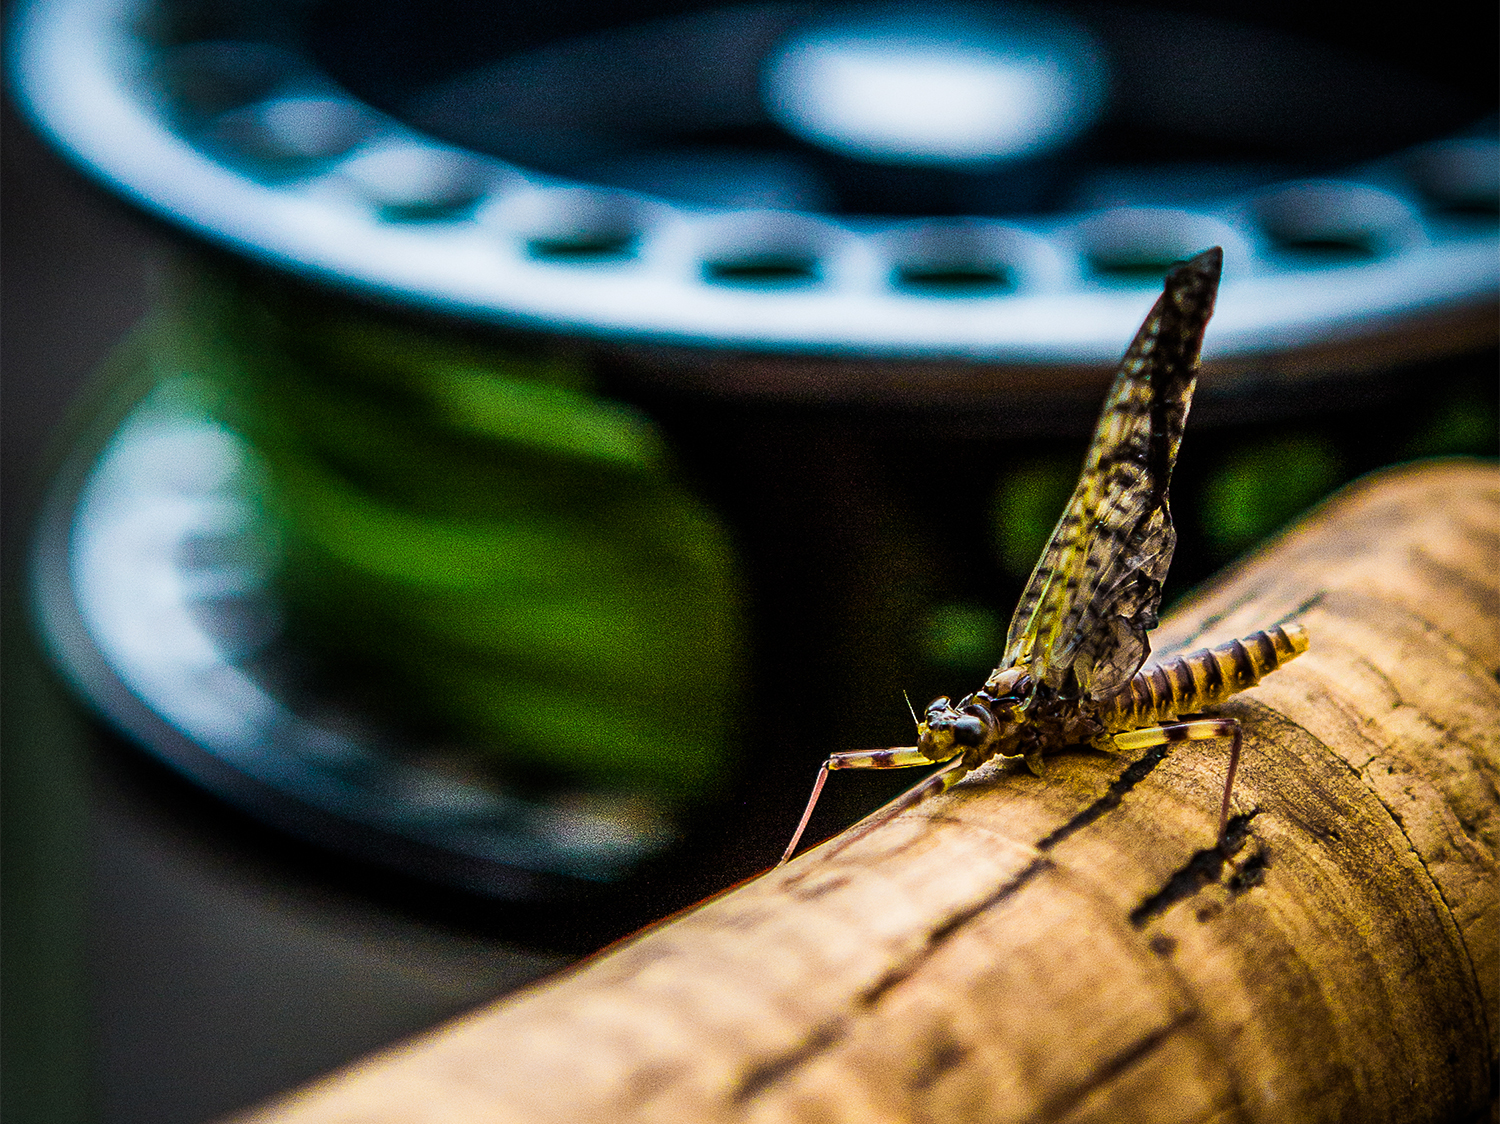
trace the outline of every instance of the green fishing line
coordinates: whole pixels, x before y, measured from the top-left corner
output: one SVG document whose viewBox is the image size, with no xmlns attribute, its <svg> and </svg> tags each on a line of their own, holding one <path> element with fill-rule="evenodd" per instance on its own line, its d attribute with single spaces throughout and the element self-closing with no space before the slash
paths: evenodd
<svg viewBox="0 0 1500 1124">
<path fill-rule="evenodd" d="M 688 806 L 721 788 L 729 770 L 730 724 L 740 700 L 743 633 L 739 580 L 728 534 L 718 518 L 684 483 L 657 428 L 644 414 L 597 394 L 587 364 L 538 343 L 480 344 L 415 327 L 254 275 L 204 268 L 175 285 L 147 339 L 160 377 L 193 377 L 211 413 L 248 441 L 265 470 L 267 505 L 278 543 L 278 586 L 295 638 L 364 679 L 368 694 L 441 729 L 510 774 L 562 785 L 639 793 L 669 806 Z"/>
</svg>

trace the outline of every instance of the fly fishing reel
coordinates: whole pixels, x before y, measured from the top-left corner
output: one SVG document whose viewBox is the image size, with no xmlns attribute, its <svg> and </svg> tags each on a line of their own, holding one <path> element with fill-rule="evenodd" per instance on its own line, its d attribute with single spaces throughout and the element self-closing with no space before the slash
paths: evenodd
<svg viewBox="0 0 1500 1124">
<path fill-rule="evenodd" d="M 751 409 L 820 410 L 817 440 L 868 406 L 954 428 L 967 411 L 990 436 L 1066 432 L 1095 411 L 1107 372 L 1175 260 L 1222 245 L 1224 279 L 1197 410 L 1271 417 L 1364 367 L 1458 351 L 1494 337 L 1500 167 L 1491 82 L 1460 84 L 1282 32 L 1202 16 L 1100 5 L 572 5 L 525 13 L 456 0 L 443 4 L 29 0 L 12 22 L 11 81 L 35 121 L 73 159 L 139 207 L 266 269 L 233 300 L 210 284 L 185 286 L 184 317 L 151 344 L 181 378 L 161 378 L 62 472 L 43 523 L 33 592 L 50 646 L 86 697 L 170 764 L 261 817 L 345 850 L 496 897 L 539 899 L 627 880 L 678 837 L 671 815 L 606 784 L 723 788 L 741 628 L 734 539 L 674 472 L 671 456 L 684 433 L 725 450 L 763 438 Z M 833 601 L 867 615 L 845 629 L 868 655 L 871 620 L 898 632 L 914 612 L 887 570 L 921 571 L 880 495 L 851 487 L 888 463 L 845 431 L 830 441 L 856 467 L 825 488 L 792 463 L 816 441 L 788 439 L 718 473 L 721 481 L 755 476 L 777 507 L 734 512 L 739 539 L 760 537 L 762 574 L 787 576 L 755 634 L 769 649 L 817 658 L 844 625 L 825 625 Z M 284 640 L 271 548 L 300 551 L 303 604 L 345 612 L 325 631 L 442 692 L 517 759 L 504 783 L 312 694 Z M 827 532 L 884 581 L 858 593 L 808 577 L 812 538 Z M 262 537 L 256 463 L 278 479 L 287 520 Z M 791 714 L 776 729 L 788 761 L 829 749 L 790 743 L 820 723 Z M 678 429 L 594 392 L 605 389 L 679 409 Z M 620 751 L 571 787 L 548 784 L 607 741 Z M 536 354 L 477 357 L 474 341 L 520 340 Z M 783 696 L 801 697 L 811 672 L 787 659 Z M 717 429 L 680 409 L 714 402 Z M 233 426 L 206 406 L 236 398 Z M 404 315 L 372 328 L 372 304 Z"/>
</svg>

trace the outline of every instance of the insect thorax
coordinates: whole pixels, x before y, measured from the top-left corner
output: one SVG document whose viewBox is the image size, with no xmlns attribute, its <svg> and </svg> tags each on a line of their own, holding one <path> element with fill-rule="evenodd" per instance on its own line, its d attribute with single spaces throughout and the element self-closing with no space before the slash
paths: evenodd
<svg viewBox="0 0 1500 1124">
<path fill-rule="evenodd" d="M 945 696 L 933 701 L 919 727 L 919 749 L 933 761 L 945 761 L 961 754 L 971 769 L 998 755 L 1033 758 L 1074 745 L 1093 742 L 1104 733 L 1092 699 L 1069 697 L 1043 683 L 1034 682 L 1021 668 L 998 670 L 981 690 L 954 703 Z"/>
</svg>

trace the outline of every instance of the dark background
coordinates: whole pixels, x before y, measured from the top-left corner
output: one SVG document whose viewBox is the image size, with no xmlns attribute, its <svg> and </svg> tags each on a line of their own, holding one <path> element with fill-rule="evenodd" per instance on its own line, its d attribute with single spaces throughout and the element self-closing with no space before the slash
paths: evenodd
<svg viewBox="0 0 1500 1124">
<path fill-rule="evenodd" d="M 20 578 L 37 495 L 66 436 L 68 411 L 100 360 L 146 307 L 174 237 L 93 188 L 58 161 L 7 106 L 4 118 L 0 243 L 3 266 L 3 386 L 4 742 L 0 852 L 3 856 L 3 1110 L 9 1121 L 197 1122 L 236 1109 L 475 1004 L 565 963 L 568 954 L 503 938 L 494 914 L 466 910 L 463 901 L 289 842 L 186 784 L 96 723 L 71 701 L 32 647 L 22 612 Z M 1496 7 L 1470 4 L 1362 10 L 1356 23 L 1307 4 L 1176 5 L 1317 36 L 1445 80 L 1489 101 L 1496 86 Z M 542 37 L 596 24 L 600 7 L 517 4 Z M 1445 377 L 1494 390 L 1493 352 L 1447 364 Z M 396 18 L 411 8 L 387 3 L 358 5 L 359 18 Z M 458 0 L 422 8 L 430 18 Z"/>
</svg>

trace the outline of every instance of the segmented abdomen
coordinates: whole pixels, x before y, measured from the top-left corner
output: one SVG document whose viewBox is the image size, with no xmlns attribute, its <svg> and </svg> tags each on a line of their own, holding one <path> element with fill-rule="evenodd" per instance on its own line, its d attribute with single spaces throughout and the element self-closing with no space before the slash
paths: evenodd
<svg viewBox="0 0 1500 1124">
<path fill-rule="evenodd" d="M 1142 668 L 1120 692 L 1101 703 L 1095 716 L 1110 734 L 1171 721 L 1180 715 L 1206 709 L 1258 683 L 1262 678 L 1308 649 L 1308 632 L 1300 624 L 1286 624 L 1211 649 L 1202 649 Z"/>
</svg>

